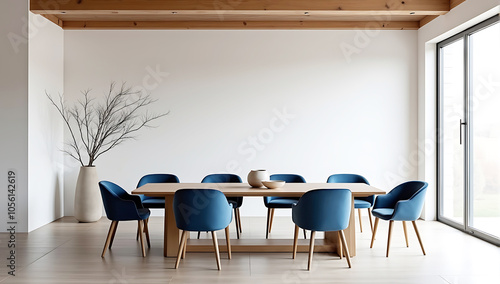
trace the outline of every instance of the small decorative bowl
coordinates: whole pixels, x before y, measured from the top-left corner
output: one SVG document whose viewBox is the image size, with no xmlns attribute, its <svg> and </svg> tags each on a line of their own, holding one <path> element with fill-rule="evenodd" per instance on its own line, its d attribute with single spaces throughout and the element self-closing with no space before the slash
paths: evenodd
<svg viewBox="0 0 500 284">
<path fill-rule="evenodd" d="M 277 180 L 271 180 L 267 181 L 262 181 L 262 184 L 269 189 L 273 189 L 280 188 L 284 186 L 286 182 L 285 181 Z"/>
</svg>

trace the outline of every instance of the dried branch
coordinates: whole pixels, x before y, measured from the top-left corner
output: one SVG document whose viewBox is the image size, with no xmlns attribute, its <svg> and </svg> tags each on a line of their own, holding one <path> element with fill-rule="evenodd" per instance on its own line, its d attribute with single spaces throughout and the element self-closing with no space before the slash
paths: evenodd
<svg viewBox="0 0 500 284">
<path fill-rule="evenodd" d="M 90 96 L 90 90 L 82 91 L 83 98 L 76 103 L 72 108 L 65 105 L 61 95 L 57 104 L 47 92 L 46 94 L 50 101 L 55 106 L 62 117 L 69 131 L 71 138 L 67 144 L 68 146 L 64 152 L 84 166 L 85 164 L 82 158 L 83 152 L 89 157 L 86 166 L 93 166 L 96 159 L 100 156 L 127 140 L 135 139 L 137 132 L 144 127 L 153 127 L 152 122 L 168 114 L 169 113 L 151 114 L 147 112 L 146 107 L 157 101 L 151 98 L 149 94 L 133 91 L 123 83 L 118 91 L 115 91 L 115 83 L 111 83 L 109 90 L 102 103 L 96 103 Z"/>
</svg>

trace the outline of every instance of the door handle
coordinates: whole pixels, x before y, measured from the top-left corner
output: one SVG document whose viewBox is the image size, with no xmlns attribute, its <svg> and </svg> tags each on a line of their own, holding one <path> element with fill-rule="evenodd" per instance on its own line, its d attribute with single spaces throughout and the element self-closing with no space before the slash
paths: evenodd
<svg viewBox="0 0 500 284">
<path fill-rule="evenodd" d="M 462 126 L 466 126 L 467 124 L 466 122 L 462 122 L 461 118 L 459 123 L 460 135 L 460 145 L 462 145 Z"/>
</svg>

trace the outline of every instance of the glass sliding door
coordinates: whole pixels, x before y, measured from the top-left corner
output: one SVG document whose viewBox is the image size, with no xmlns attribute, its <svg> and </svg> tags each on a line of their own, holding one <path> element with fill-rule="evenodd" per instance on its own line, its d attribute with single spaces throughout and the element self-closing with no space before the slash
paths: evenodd
<svg viewBox="0 0 500 284">
<path fill-rule="evenodd" d="M 499 17 L 495 16 L 438 44 L 438 198 L 438 220 L 500 245 L 500 28 Z"/>
<path fill-rule="evenodd" d="M 442 97 L 441 109 L 442 115 L 441 119 L 442 131 L 441 141 L 443 145 L 441 154 L 442 182 L 441 180 L 442 196 L 440 210 L 442 216 L 461 226 L 464 224 L 464 183 L 465 185 L 464 167 L 465 157 L 463 136 L 462 132 L 465 121 L 464 112 L 464 96 L 465 92 L 464 87 L 464 45 L 462 37 L 442 46 L 441 51 L 442 81 L 441 90 Z"/>
<path fill-rule="evenodd" d="M 496 237 L 500 237 L 500 24 L 498 23 L 480 30 L 470 35 L 469 42 L 470 55 L 471 109 L 471 204 L 471 213 L 469 226 L 475 230 Z"/>
</svg>

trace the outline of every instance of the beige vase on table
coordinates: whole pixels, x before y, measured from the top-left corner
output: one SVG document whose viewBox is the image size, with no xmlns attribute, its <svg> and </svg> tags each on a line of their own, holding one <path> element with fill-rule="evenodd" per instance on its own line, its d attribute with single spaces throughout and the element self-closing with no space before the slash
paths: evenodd
<svg viewBox="0 0 500 284">
<path fill-rule="evenodd" d="M 251 170 L 247 177 L 247 180 L 250 186 L 258 188 L 263 186 L 262 181 L 265 181 L 270 179 L 270 176 L 267 170 Z"/>
<path fill-rule="evenodd" d="M 81 167 L 80 170 L 77 181 L 75 193 L 74 208 L 74 217 L 80 222 L 97 222 L 102 216 L 102 200 L 98 183 L 99 182 L 97 174 L 96 167 Z"/>
</svg>

